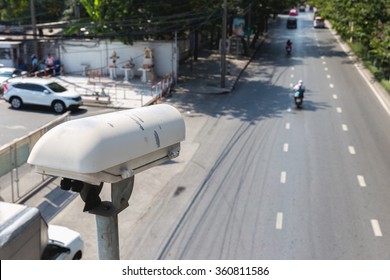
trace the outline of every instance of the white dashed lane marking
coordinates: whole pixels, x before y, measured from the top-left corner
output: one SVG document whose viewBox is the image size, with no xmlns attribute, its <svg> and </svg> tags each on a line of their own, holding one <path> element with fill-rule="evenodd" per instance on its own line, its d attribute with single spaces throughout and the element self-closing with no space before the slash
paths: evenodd
<svg viewBox="0 0 390 280">
<path fill-rule="evenodd" d="M 377 237 L 381 237 L 383 236 L 382 233 L 379 222 L 375 219 L 371 219 L 371 225 L 375 236 Z"/>
<path fill-rule="evenodd" d="M 285 127 L 288 131 L 290 128 L 290 123 L 286 123 Z"/>
<path fill-rule="evenodd" d="M 330 88 L 334 88 L 334 85 L 333 84 L 329 84 Z"/>
<path fill-rule="evenodd" d="M 360 175 L 358 175 L 357 178 L 358 182 L 360 187 L 365 187 L 367 186 L 365 180 L 364 176 Z"/>
<path fill-rule="evenodd" d="M 283 146 L 283 150 L 284 152 L 288 152 L 289 146 L 288 142 L 287 144 L 286 142 Z"/>
<path fill-rule="evenodd" d="M 350 153 L 350 154 L 355 155 L 356 153 L 355 148 L 353 146 L 349 146 L 348 149 Z"/>
<path fill-rule="evenodd" d="M 284 184 L 286 183 L 286 179 L 287 175 L 285 171 L 282 171 L 280 177 L 280 181 L 283 185 Z"/>
<path fill-rule="evenodd" d="M 342 124 L 342 127 L 343 131 L 348 131 L 348 126 L 346 124 Z"/>
<path fill-rule="evenodd" d="M 276 223 L 275 228 L 279 230 L 281 230 L 283 226 L 283 214 L 282 212 L 278 212 L 276 218 Z"/>
<path fill-rule="evenodd" d="M 342 113 L 342 108 L 338 107 L 336 109 L 338 113 Z"/>
</svg>

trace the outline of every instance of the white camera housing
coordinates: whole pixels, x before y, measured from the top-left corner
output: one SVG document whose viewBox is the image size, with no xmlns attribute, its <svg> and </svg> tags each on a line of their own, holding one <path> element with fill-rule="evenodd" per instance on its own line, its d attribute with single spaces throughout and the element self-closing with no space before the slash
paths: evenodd
<svg viewBox="0 0 390 280">
<path fill-rule="evenodd" d="M 185 123 L 179 111 L 172 106 L 163 104 L 134 109 L 126 110 L 69 121 L 55 127 L 42 136 L 34 147 L 28 159 L 28 163 L 34 166 L 38 173 L 82 181 L 94 185 L 98 185 L 102 182 L 115 183 L 132 176 L 144 170 L 162 163 L 179 155 L 180 149 L 180 142 L 185 139 Z"/>
</svg>

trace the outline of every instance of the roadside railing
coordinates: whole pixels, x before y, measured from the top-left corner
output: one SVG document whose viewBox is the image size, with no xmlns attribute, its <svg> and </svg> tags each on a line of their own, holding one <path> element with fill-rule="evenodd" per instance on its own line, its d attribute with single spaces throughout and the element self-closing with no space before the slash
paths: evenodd
<svg viewBox="0 0 390 280">
<path fill-rule="evenodd" d="M 0 147 L 0 200 L 14 203 L 20 200 L 51 178 L 47 176 L 36 174 L 32 169 L 33 167 L 27 164 L 27 160 L 33 147 L 43 134 L 59 124 L 69 120 L 69 111 L 58 118 L 38 129 L 21 138 L 17 139 L 10 143 Z"/>
<path fill-rule="evenodd" d="M 119 88 L 115 82 L 111 83 L 101 83 L 89 82 L 94 86 L 93 89 L 83 88 L 79 86 L 74 88 L 74 90 L 80 93 L 85 99 L 83 100 L 87 102 L 92 100 L 98 103 L 102 103 L 106 102 L 108 104 L 112 101 L 134 99 L 134 92 L 139 96 L 140 106 L 147 106 L 153 103 L 158 99 L 167 96 L 174 87 L 174 77 L 173 73 L 169 73 L 157 82 L 137 82 L 137 86 L 134 86 L 132 82 L 123 83 Z M 96 86 L 97 83 L 100 86 Z"/>
<path fill-rule="evenodd" d="M 155 84 L 151 87 L 151 93 L 153 97 L 157 97 L 159 98 L 167 96 L 170 92 L 173 86 L 173 74 L 170 73 L 170 74 L 165 75 L 163 79 Z"/>
</svg>

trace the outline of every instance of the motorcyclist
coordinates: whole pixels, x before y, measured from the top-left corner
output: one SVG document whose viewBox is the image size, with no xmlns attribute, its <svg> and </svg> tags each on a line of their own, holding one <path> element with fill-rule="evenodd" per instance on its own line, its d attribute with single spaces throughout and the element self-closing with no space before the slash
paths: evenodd
<svg viewBox="0 0 390 280">
<path fill-rule="evenodd" d="M 303 84 L 303 82 L 304 81 L 300 80 L 299 79 L 298 84 L 295 85 L 293 89 L 294 89 L 295 95 L 295 97 L 299 97 L 303 99 L 304 97 L 305 88 Z"/>
<path fill-rule="evenodd" d="M 292 43 L 290 39 L 288 39 L 286 43 L 286 50 L 290 49 L 291 51 L 292 47 Z"/>
</svg>

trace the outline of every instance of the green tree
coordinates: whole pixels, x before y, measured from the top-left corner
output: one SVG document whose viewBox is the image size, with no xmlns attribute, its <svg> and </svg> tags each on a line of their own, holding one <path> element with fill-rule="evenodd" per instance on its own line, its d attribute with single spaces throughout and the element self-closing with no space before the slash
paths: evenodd
<svg viewBox="0 0 390 280">
<path fill-rule="evenodd" d="M 357 46 L 358 54 L 364 59 L 368 59 L 381 70 L 377 76 L 384 76 L 390 80 L 390 1 L 386 0 L 314 0 L 309 2 L 319 8 L 321 15 L 327 18 L 340 35 L 354 43 L 354 46 Z"/>
<path fill-rule="evenodd" d="M 7 23 L 18 24 L 22 24 L 31 23 L 31 16 L 29 10 L 30 1 L 28 0 L 8 0 L 3 2 L 3 7 L 0 12 L 0 18 L 2 22 Z"/>
<path fill-rule="evenodd" d="M 22 25 L 26 25 L 31 24 L 30 0 L 4 0 L 3 3 L 2 8 L 0 11 L 0 20 L 7 24 Z M 67 1 L 49 0 L 34 0 L 35 5 L 36 17 L 37 23 L 52 22 L 61 19 L 63 11 L 67 5 Z"/>
</svg>

